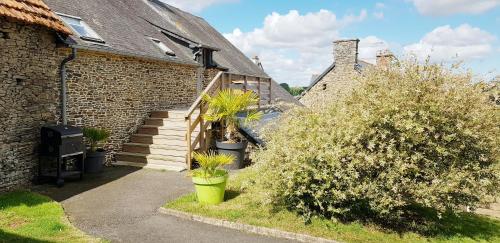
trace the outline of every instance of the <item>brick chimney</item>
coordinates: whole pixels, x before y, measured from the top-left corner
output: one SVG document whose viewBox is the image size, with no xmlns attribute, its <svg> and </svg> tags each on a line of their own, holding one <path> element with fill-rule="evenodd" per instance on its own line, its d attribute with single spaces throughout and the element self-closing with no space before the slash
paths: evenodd
<svg viewBox="0 0 500 243">
<path fill-rule="evenodd" d="M 385 50 L 377 52 L 376 59 L 376 63 L 377 67 L 386 68 L 388 68 L 392 61 L 393 62 L 395 59 L 395 57 L 393 53 L 389 50 Z"/>
<path fill-rule="evenodd" d="M 338 67 L 348 67 L 346 66 L 352 67 L 357 63 L 358 59 L 358 55 L 359 39 L 346 39 L 344 40 L 338 40 L 334 41 L 334 51 L 335 65 Z"/>
</svg>

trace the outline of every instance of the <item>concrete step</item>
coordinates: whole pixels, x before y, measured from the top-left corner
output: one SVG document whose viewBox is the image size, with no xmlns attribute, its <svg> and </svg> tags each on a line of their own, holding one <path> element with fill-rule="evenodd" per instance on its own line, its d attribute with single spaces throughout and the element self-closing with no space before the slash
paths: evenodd
<svg viewBox="0 0 500 243">
<path fill-rule="evenodd" d="M 149 125 L 164 126 L 171 123 L 178 124 L 184 124 L 185 127 L 186 122 L 184 118 L 147 118 L 144 125 Z"/>
<path fill-rule="evenodd" d="M 179 136 L 162 135 L 140 134 L 135 134 L 131 136 L 130 142 L 132 143 L 153 144 L 165 145 L 178 146 L 186 146 L 185 135 Z M 193 142 L 196 137 L 192 135 L 192 137 Z"/>
<path fill-rule="evenodd" d="M 187 152 L 187 148 L 186 145 L 182 146 L 172 146 L 166 145 L 150 144 L 128 143 L 123 145 L 123 147 L 122 151 L 125 152 L 131 153 L 152 154 L 167 155 L 180 156 L 186 156 Z"/>
<path fill-rule="evenodd" d="M 162 170 L 179 172 L 183 171 L 187 169 L 187 166 L 183 163 L 174 162 L 168 163 L 159 164 L 149 163 L 142 163 L 126 161 L 117 161 L 112 165 L 123 166 L 129 166 L 142 168 L 158 170 Z"/>
<path fill-rule="evenodd" d="M 169 115 L 168 111 L 152 111 L 150 117 L 155 118 L 168 118 L 169 116 Z"/>
<path fill-rule="evenodd" d="M 187 113 L 187 109 L 185 110 L 170 110 L 169 113 L 169 117 L 172 118 L 185 118 L 185 114 Z"/>
<path fill-rule="evenodd" d="M 186 158 L 185 155 L 183 156 L 165 155 L 147 154 L 135 153 L 121 152 L 116 154 L 116 160 L 119 161 L 124 161 L 138 163 L 165 164 L 170 162 L 185 163 Z"/>
<path fill-rule="evenodd" d="M 166 126 L 148 125 L 144 125 L 139 128 L 137 133 L 140 134 L 161 135 L 181 136 L 185 136 L 187 130 L 186 126 Z M 195 132 L 199 132 L 199 127 L 193 131 Z"/>
</svg>

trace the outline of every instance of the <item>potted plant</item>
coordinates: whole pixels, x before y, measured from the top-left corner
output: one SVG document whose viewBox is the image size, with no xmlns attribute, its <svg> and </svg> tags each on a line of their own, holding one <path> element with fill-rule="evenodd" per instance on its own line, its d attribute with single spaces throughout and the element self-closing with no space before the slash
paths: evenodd
<svg viewBox="0 0 500 243">
<path fill-rule="evenodd" d="M 259 120 L 262 116 L 261 112 L 255 110 L 249 109 L 249 106 L 259 103 L 259 98 L 254 92 L 250 91 L 244 92 L 240 90 L 226 89 L 220 91 L 212 97 L 205 94 L 203 97 L 204 101 L 208 104 L 208 112 L 203 116 L 206 121 L 217 122 L 221 122 L 224 135 L 222 139 L 215 142 L 219 153 L 233 155 L 236 159 L 230 169 L 239 169 L 243 167 L 245 151 L 248 143 L 245 139 L 237 135 L 242 122 L 246 123 Z"/>
<path fill-rule="evenodd" d="M 100 172 L 105 161 L 106 151 L 102 148 L 97 147 L 109 138 L 110 134 L 107 130 L 96 128 L 84 128 L 83 133 L 89 146 L 88 149 L 85 160 L 85 172 L 90 173 L 95 173 Z"/>
<path fill-rule="evenodd" d="M 199 203 L 204 204 L 209 204 L 213 205 L 223 202 L 224 198 L 226 184 L 228 177 L 228 172 L 220 167 L 233 163 L 235 158 L 231 155 L 221 154 L 215 154 L 214 152 L 204 153 L 198 153 L 194 152 L 193 157 L 198 163 L 200 167 L 192 172 L 192 180 L 195 185 L 196 195 Z"/>
</svg>

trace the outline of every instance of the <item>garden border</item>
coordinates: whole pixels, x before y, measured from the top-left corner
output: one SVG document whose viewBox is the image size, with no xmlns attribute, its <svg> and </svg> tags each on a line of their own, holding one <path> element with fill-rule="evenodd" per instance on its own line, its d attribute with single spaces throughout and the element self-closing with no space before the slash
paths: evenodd
<svg viewBox="0 0 500 243">
<path fill-rule="evenodd" d="M 260 235 L 281 238 L 303 242 L 309 242 L 332 243 L 341 243 L 341 242 L 333 240 L 322 238 L 312 236 L 303 234 L 295 233 L 269 228 L 233 222 L 226 220 L 205 217 L 194 214 L 184 212 L 166 208 L 162 207 L 158 209 L 159 213 L 168 215 L 188 220 L 199 222 L 216 226 L 223 227 Z"/>
</svg>

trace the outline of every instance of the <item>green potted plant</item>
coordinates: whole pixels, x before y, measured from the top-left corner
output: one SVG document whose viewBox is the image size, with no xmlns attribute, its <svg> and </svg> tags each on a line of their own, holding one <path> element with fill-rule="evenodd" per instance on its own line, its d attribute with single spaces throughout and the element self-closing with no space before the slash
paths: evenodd
<svg viewBox="0 0 500 243">
<path fill-rule="evenodd" d="M 83 133 L 89 146 L 87 151 L 84 165 L 86 173 L 95 173 L 100 172 L 105 161 L 106 151 L 101 147 L 98 146 L 107 140 L 110 136 L 110 132 L 106 130 L 97 128 L 84 128 Z"/>
<path fill-rule="evenodd" d="M 232 155 L 236 158 L 230 169 L 239 169 L 243 167 L 245 151 L 248 143 L 245 139 L 238 135 L 238 131 L 242 123 L 246 123 L 259 120 L 262 116 L 262 113 L 253 109 L 248 109 L 252 105 L 256 105 L 259 101 L 259 97 L 254 92 L 250 91 L 244 92 L 240 90 L 227 89 L 219 91 L 215 96 L 204 95 L 203 98 L 208 105 L 208 111 L 203 117 L 206 121 L 215 122 L 221 122 L 224 135 L 221 140 L 216 141 L 216 146 L 219 153 Z"/>
<path fill-rule="evenodd" d="M 214 152 L 204 153 L 198 153 L 194 152 L 193 157 L 198 163 L 200 167 L 192 172 L 192 180 L 195 185 L 196 195 L 199 203 L 214 205 L 223 202 L 224 198 L 226 184 L 228 177 L 228 172 L 220 167 L 233 163 L 235 156 L 224 154 L 215 154 Z"/>
</svg>

